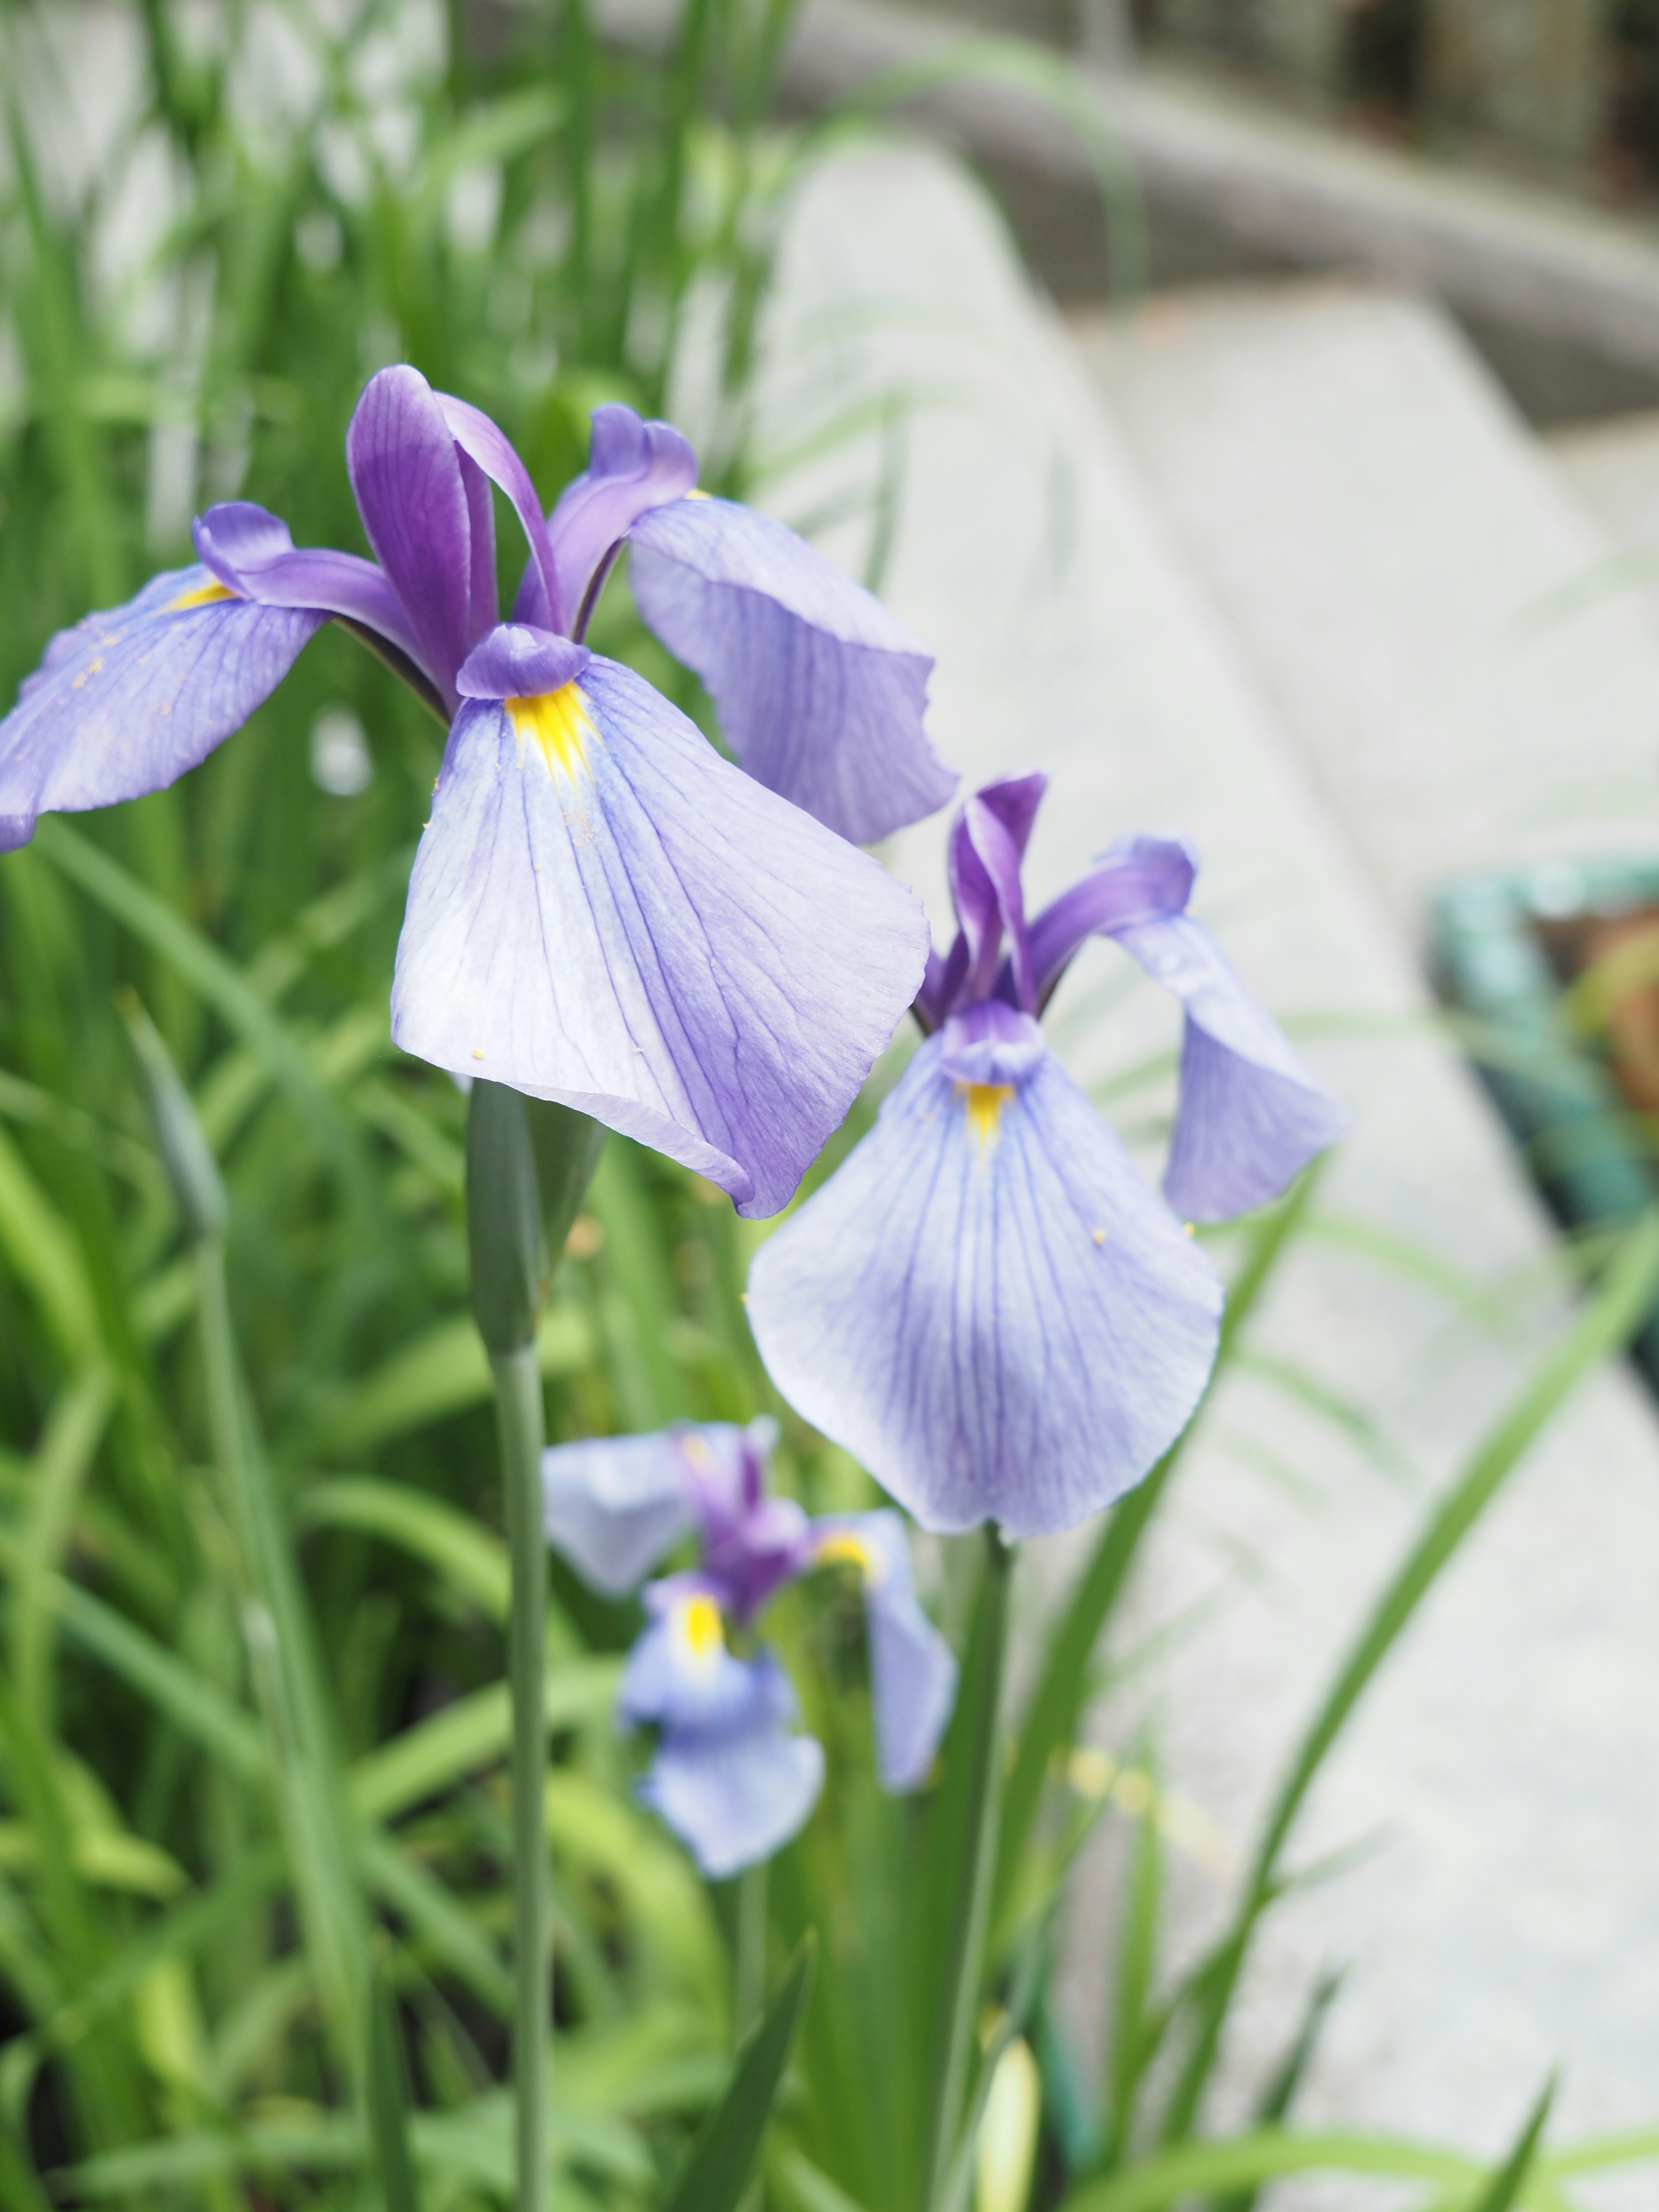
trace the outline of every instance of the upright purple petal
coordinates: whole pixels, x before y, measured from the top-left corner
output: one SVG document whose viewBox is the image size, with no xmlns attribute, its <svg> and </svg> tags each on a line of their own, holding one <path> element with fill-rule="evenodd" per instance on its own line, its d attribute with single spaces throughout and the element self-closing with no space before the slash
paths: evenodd
<svg viewBox="0 0 1659 2212">
<path fill-rule="evenodd" d="M 811 1534 L 805 1513 L 795 1500 L 764 1493 L 765 1464 L 777 1437 L 776 1423 L 763 1415 L 743 1430 L 726 1424 L 684 1425 L 674 1433 L 689 1477 L 703 1536 L 701 1571 L 736 1619 L 746 1624 L 779 1588 L 801 1572 L 811 1558 Z"/>
<path fill-rule="evenodd" d="M 726 500 L 696 498 L 655 507 L 632 528 L 629 574 L 643 618 L 673 653 L 697 673 L 713 698 L 731 748 L 748 773 L 854 843 L 871 843 L 933 811 L 948 799 L 958 779 L 933 748 L 923 725 L 932 657 L 880 603 L 783 525 Z"/>
<path fill-rule="evenodd" d="M 40 669 L 23 684 L 17 704 L 0 725 L 0 851 L 27 843 L 40 812 L 94 808 L 164 788 L 199 762 L 270 696 L 325 617 L 313 611 L 256 605 L 234 595 L 204 566 L 158 574 L 123 608 L 94 613 L 52 640 Z"/>
<path fill-rule="evenodd" d="M 384 368 L 370 380 L 350 420 L 346 443 L 348 471 L 365 529 L 374 551 L 407 611 L 424 666 L 453 711 L 454 678 L 473 642 L 472 515 L 458 447 L 438 398 L 420 373 L 404 364 Z"/>
<path fill-rule="evenodd" d="M 536 700 L 467 702 L 453 727 L 428 829 L 415 862 L 393 990 L 392 1035 L 403 1048 L 459 1074 L 481 1075 L 585 1112 L 720 1182 L 746 1215 L 776 1212 L 846 1110 L 921 980 L 927 925 L 912 896 L 875 865 L 722 761 L 688 720 L 631 672 L 595 656 L 577 682 Z"/>
<path fill-rule="evenodd" d="M 696 483 L 697 464 L 690 446 L 670 423 L 645 421 L 627 406 L 611 404 L 593 414 L 589 468 L 566 488 L 547 524 L 560 606 L 552 615 L 537 611 L 541 597 L 535 565 L 527 572 L 514 608 L 514 618 L 581 633 L 610 559 L 639 518 L 657 507 L 682 499 Z"/>
<path fill-rule="evenodd" d="M 541 1467 L 546 1536 L 592 1587 L 614 1598 L 632 1591 L 694 1523 L 693 1499 L 683 1458 L 672 1431 L 653 1434 L 581 1440 L 545 1449 Z"/>
<path fill-rule="evenodd" d="M 870 1652 L 871 1686 L 878 1766 L 884 1785 L 891 1791 L 912 1791 L 927 1779 L 953 1705 L 957 1679 L 957 1660 L 915 1598 L 904 1523 L 896 1513 L 885 1510 L 821 1520 L 812 1523 L 817 1565 L 851 1564 L 860 1574 L 866 1607 Z"/>
<path fill-rule="evenodd" d="M 1047 907 L 1030 926 L 1030 948 L 1040 1011 L 1079 947 L 1092 934 L 1114 934 L 1131 926 L 1184 913 L 1197 873 L 1196 854 L 1183 841 L 1141 835 L 1117 841 L 1086 876 Z"/>
<path fill-rule="evenodd" d="M 445 420 L 465 461 L 506 493 L 525 532 L 531 558 L 531 569 L 540 580 L 545 611 L 526 617 L 556 631 L 565 630 L 564 610 L 560 605 L 556 569 L 540 501 L 522 460 L 505 434 L 489 416 L 465 402 L 441 392 L 436 396 Z M 474 583 L 474 635 L 481 635 L 498 617 L 493 548 L 493 515 L 486 488 L 483 502 L 490 531 L 486 592 L 482 583 Z M 474 526 L 474 560 L 477 566 L 478 529 Z"/>
<path fill-rule="evenodd" d="M 1048 779 L 1036 773 L 984 786 L 969 799 L 953 822 L 947 845 L 947 864 L 952 897 L 965 945 L 966 960 L 959 987 L 969 999 L 988 999 L 995 982 L 1000 948 L 1006 935 L 1015 981 L 1014 1002 L 1028 1013 L 1035 1010 L 1035 988 L 1021 883 L 1021 865 L 1035 815 Z"/>
<path fill-rule="evenodd" d="M 1345 1134 L 1352 1121 L 1347 1109 L 1306 1066 L 1276 1024 L 1247 989 L 1203 926 L 1183 915 L 1117 929 L 1113 933 L 1152 978 L 1181 999 L 1186 1012 L 1179 1101 L 1164 1188 L 1170 1206 L 1189 1220 L 1218 1220 L 1263 1203 L 1278 1194 L 1313 1157 Z"/>
<path fill-rule="evenodd" d="M 757 1346 L 775 1382 L 807 1419 L 854 1454 L 925 1528 L 954 1531 L 993 1518 L 1018 1538 L 1066 1528 L 1112 1501 L 1141 1478 L 1185 1425 L 1205 1387 L 1218 1340 L 1222 1288 L 1207 1259 L 1143 1182 L 1099 1115 L 1049 1055 L 1017 1083 L 979 1084 L 952 1079 L 950 1029 L 921 1046 L 870 1133 L 825 1185 L 761 1248 L 750 1272 L 747 1313 Z"/>
</svg>

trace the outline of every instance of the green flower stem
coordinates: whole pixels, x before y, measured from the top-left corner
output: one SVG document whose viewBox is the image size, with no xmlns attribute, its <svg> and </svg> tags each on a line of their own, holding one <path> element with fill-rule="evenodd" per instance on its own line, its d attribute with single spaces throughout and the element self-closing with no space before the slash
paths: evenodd
<svg viewBox="0 0 1659 2212">
<path fill-rule="evenodd" d="M 736 1963 L 734 1980 L 733 2043 L 738 2045 L 759 2023 L 765 2008 L 769 1862 L 763 1859 L 744 1869 L 738 1880 Z"/>
<path fill-rule="evenodd" d="M 517 2186 L 514 2212 L 546 2212 L 549 2200 L 547 2102 L 550 2081 L 550 1905 L 544 1805 L 545 1726 L 544 1680 L 548 1579 L 540 1472 L 545 1423 L 535 1333 L 550 1274 L 592 1174 L 605 1133 L 597 1123 L 568 1109 L 528 1100 L 505 1086 L 478 1080 L 472 1087 L 467 1132 L 467 1210 L 472 1309 L 493 1371 L 511 1565 L 508 1673 L 513 1715 L 512 1791 L 514 2000 L 513 2042 Z"/>
<path fill-rule="evenodd" d="M 550 1907 L 544 1805 L 545 1730 L 544 1688 L 548 1593 L 547 1552 L 542 1526 L 540 1462 L 544 1437 L 542 1385 L 534 1344 L 491 1357 L 512 1568 L 507 1662 L 514 1714 L 511 1762 L 514 1984 L 513 2069 L 516 2089 L 517 2212 L 544 2212 L 548 2199 L 547 2094 L 550 2073 Z"/>
<path fill-rule="evenodd" d="M 985 1528 L 986 1553 L 971 1677 L 962 1685 L 971 1727 L 963 1751 L 968 1764 L 964 1801 L 968 1809 L 940 1995 L 945 2035 L 939 2050 L 930 2130 L 925 2212 L 944 2212 L 955 2154 L 978 2012 L 995 1863 L 1000 1771 L 1000 1711 L 1007 1645 L 1012 1552 L 989 1522 Z"/>
</svg>

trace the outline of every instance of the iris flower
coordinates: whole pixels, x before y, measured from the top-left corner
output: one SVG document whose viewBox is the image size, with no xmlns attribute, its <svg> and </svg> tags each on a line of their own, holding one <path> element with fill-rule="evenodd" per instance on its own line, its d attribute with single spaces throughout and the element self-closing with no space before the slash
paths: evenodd
<svg viewBox="0 0 1659 2212">
<path fill-rule="evenodd" d="M 640 1795 L 683 1838 L 708 1875 L 720 1878 L 776 1850 L 805 1821 L 821 1788 L 824 1759 L 818 1741 L 793 1730 L 799 1708 L 787 1674 L 766 1649 L 740 1657 L 726 1640 L 728 1625 L 745 1642 L 758 1614 L 777 1590 L 819 1567 L 845 1565 L 857 1573 L 866 1609 L 878 1772 L 889 1790 L 909 1791 L 926 1778 L 954 1699 L 957 1664 L 914 1595 L 903 1522 L 890 1510 L 811 1520 L 795 1501 L 766 1494 L 763 1479 L 776 1426 L 763 1418 L 744 1430 L 729 1425 L 681 1425 L 654 1434 L 574 1443 L 547 1450 L 543 1466 L 547 1535 L 594 1587 L 615 1597 L 632 1590 L 689 1530 L 699 1533 L 699 1565 L 644 1585 L 648 1622 L 627 1662 L 618 1705 L 623 1720 L 659 1729 L 657 1747 Z"/>
<path fill-rule="evenodd" d="M 614 405 L 595 414 L 590 465 L 545 517 L 522 461 L 490 419 L 398 366 L 369 381 L 346 435 L 347 469 L 374 559 L 295 545 L 283 521 L 245 501 L 213 507 L 194 526 L 197 565 L 155 577 L 130 604 L 58 634 L 0 728 L 0 851 L 27 842 L 42 811 L 93 807 L 162 788 L 204 758 L 269 696 L 323 622 L 334 617 L 371 644 L 452 726 L 414 872 L 392 999 L 394 1041 L 439 1066 L 571 1105 L 702 1171 L 750 1214 L 776 1211 L 848 1105 L 921 977 L 927 927 L 911 896 L 845 840 L 871 840 L 942 805 L 955 782 L 922 731 L 929 658 L 881 605 L 775 521 L 696 491 L 696 460 L 678 432 Z M 597 597 L 625 542 L 645 618 L 708 684 L 744 775 L 645 681 L 582 643 Z M 492 483 L 516 512 L 530 554 L 510 623 L 498 621 Z"/>
<path fill-rule="evenodd" d="M 1197 868 L 1191 848 L 1176 840 L 1138 836 L 1115 844 L 1082 879 L 1028 923 L 1021 889 L 1021 863 L 1047 778 L 1034 774 L 988 784 L 961 808 L 949 831 L 949 872 L 959 930 L 947 957 L 933 954 L 915 1011 L 926 1036 L 869 1133 L 836 1174 L 761 1247 L 750 1273 L 747 1314 L 761 1354 L 779 1388 L 811 1423 L 851 1451 L 925 1528 L 948 1532 L 993 1519 L 1017 1537 L 1065 1529 L 1112 1501 L 1144 1475 L 1186 1425 L 1204 1389 L 1217 1349 L 1223 1286 L 1185 1224 L 1218 1220 L 1267 1200 L 1347 1126 L 1346 1110 L 1310 1073 L 1187 908 Z M 1078 948 L 1091 935 L 1112 937 L 1185 1008 L 1179 1097 L 1161 1199 L 1148 1188 L 1103 1119 L 1046 1046 L 1037 1021 Z"/>
</svg>

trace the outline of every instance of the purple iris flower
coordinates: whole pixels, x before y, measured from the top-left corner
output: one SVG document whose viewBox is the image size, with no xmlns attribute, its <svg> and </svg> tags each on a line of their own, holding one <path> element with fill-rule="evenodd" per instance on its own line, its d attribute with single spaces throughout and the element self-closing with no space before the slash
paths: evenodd
<svg viewBox="0 0 1659 2212">
<path fill-rule="evenodd" d="M 778 524 L 695 489 L 696 460 L 679 433 L 614 405 L 595 414 L 591 464 L 545 517 L 522 461 L 489 418 L 399 366 L 371 379 L 348 428 L 347 469 L 374 559 L 295 546 L 284 523 L 247 501 L 214 507 L 193 526 L 198 565 L 156 577 L 127 605 L 58 635 L 0 729 L 0 851 L 27 842 L 41 811 L 93 807 L 163 787 L 201 760 L 270 694 L 324 620 L 338 618 L 394 665 L 453 725 L 415 869 L 392 1000 L 394 1041 L 434 1064 L 573 1106 L 706 1174 L 748 1214 L 775 1212 L 848 1106 L 921 979 L 927 931 L 913 899 L 846 839 L 872 839 L 942 805 L 955 783 L 922 730 L 929 659 L 885 610 Z M 636 594 L 647 619 L 709 685 L 744 775 L 647 683 L 581 642 L 598 594 L 624 542 L 635 544 Z M 492 483 L 507 496 L 530 549 L 512 623 L 498 622 Z"/>
<path fill-rule="evenodd" d="M 885 1788 L 915 1790 L 927 1774 L 954 1699 L 957 1663 L 914 1594 L 904 1523 L 890 1510 L 811 1520 L 795 1501 L 766 1494 L 764 1474 L 776 1426 L 763 1418 L 744 1429 L 724 1424 L 677 1426 L 656 1434 L 580 1442 L 548 1449 L 542 1462 L 547 1535 L 592 1585 L 611 1595 L 626 1595 L 688 1531 L 700 1534 L 698 1567 L 646 1584 L 642 1593 L 649 1620 L 624 1669 L 618 1710 L 625 1722 L 657 1727 L 658 1745 L 640 1794 L 688 1844 L 705 1873 L 718 1879 L 772 1853 L 797 1832 L 813 1808 L 823 1781 L 823 1747 L 793 1729 L 799 1707 L 787 1674 L 767 1650 L 740 1656 L 727 1643 L 727 1626 L 745 1640 L 763 1606 L 783 1586 L 822 1566 L 850 1565 L 858 1574 L 866 1610 L 878 1770 Z"/>
<path fill-rule="evenodd" d="M 1028 924 L 1021 887 L 1022 860 L 1047 779 L 1036 774 L 988 784 L 960 809 L 949 834 L 949 875 L 960 929 L 947 957 L 933 954 L 915 1011 L 927 1036 L 867 1135 L 834 1176 L 760 1249 L 750 1273 L 747 1314 L 771 1376 L 806 1419 L 854 1454 L 925 1528 L 950 1532 L 992 1518 L 1021 1538 L 1073 1526 L 1136 1483 L 1180 1433 L 1200 1397 L 1215 1357 L 1223 1297 L 1219 1277 L 1184 1224 L 1220 1219 L 1266 1201 L 1348 1126 L 1346 1109 L 1314 1078 L 1187 908 L 1197 862 L 1180 841 L 1136 836 L 1110 848 L 1087 875 Z M 1097 933 L 1113 938 L 1182 1002 L 1185 1016 L 1179 1099 L 1161 1200 L 1148 1188 L 1105 1122 L 1047 1048 L 1036 1021 L 1079 946 Z"/>
</svg>

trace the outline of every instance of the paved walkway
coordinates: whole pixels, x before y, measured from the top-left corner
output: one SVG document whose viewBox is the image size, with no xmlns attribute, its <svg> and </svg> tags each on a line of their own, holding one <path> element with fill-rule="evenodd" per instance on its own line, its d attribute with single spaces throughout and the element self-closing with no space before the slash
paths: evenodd
<svg viewBox="0 0 1659 2212">
<path fill-rule="evenodd" d="M 1260 1353 L 1292 1364 L 1357 1419 L 1328 1418 L 1263 1371 L 1237 1375 L 1215 1404 L 1134 1596 L 1139 1629 L 1187 1622 L 1145 1691 L 1171 1783 L 1208 1809 L 1240 1853 L 1317 1693 L 1441 1484 L 1527 1373 L 1555 1305 L 1548 1233 L 1476 1088 L 1434 1029 L 1410 949 L 1416 890 L 1449 853 L 1438 813 L 1484 790 L 1450 756 L 1481 721 L 1447 711 L 1431 762 L 1441 780 L 1413 811 L 1407 779 L 1366 760 L 1349 786 L 1311 769 L 1309 747 L 1058 323 L 1030 297 L 988 206 L 945 161 L 918 151 L 862 150 L 820 173 L 796 213 L 773 326 L 769 419 L 793 439 L 809 404 L 826 423 L 868 400 L 911 404 L 899 429 L 854 436 L 774 486 L 776 507 L 793 519 L 865 498 L 827 541 L 856 570 L 866 558 L 884 483 L 895 514 L 887 596 L 938 652 L 936 733 L 971 778 L 1040 763 L 1055 778 L 1030 872 L 1039 897 L 1126 828 L 1182 828 L 1206 854 L 1201 905 L 1237 962 L 1358 1108 L 1359 1129 L 1328 1181 L 1321 1232 L 1299 1249 L 1255 1333 Z M 1525 1468 L 1434 1598 L 1327 1773 L 1297 1839 L 1299 1859 L 1380 1832 L 1382 1847 L 1345 1878 L 1287 1906 L 1261 1954 L 1227 2069 L 1228 2112 L 1268 2072 L 1322 1964 L 1355 1964 L 1304 2110 L 1497 2148 L 1558 2057 L 1570 2063 L 1560 2126 L 1570 2130 L 1650 2120 L 1659 2100 L 1659 1887 L 1647 1840 L 1659 1832 L 1659 1667 L 1651 1599 L 1659 1573 L 1659 1442 L 1646 1400 L 1620 1370 L 1598 1376 Z M 1173 1040 L 1174 1025 L 1101 946 L 1069 982 L 1054 1029 L 1075 1067 L 1097 1077 Z M 1352 1249 L 1370 1233 L 1419 1243 L 1451 1273 L 1492 1288 L 1508 1319 L 1497 1331 L 1428 1283 Z M 1085 2036 L 1103 1988 L 1111 1902 L 1097 1881 L 1079 1909 L 1070 2002 Z M 1630 704 L 1612 674 L 1567 731 L 1636 728 L 1655 681 L 1650 656 L 1632 663 Z M 1176 1883 L 1177 1942 L 1188 1957 L 1226 1902 L 1214 1870 L 1188 1863 Z M 938 827 L 902 839 L 895 859 L 943 913 Z M 1239 507 L 1237 563 L 1274 557 L 1272 516 Z M 1168 1098 L 1141 1087 L 1113 1103 L 1120 1127 L 1144 1133 Z M 1101 1717 L 1108 1741 L 1130 1725 L 1127 1700 Z M 1401 849 L 1381 842 L 1382 789 Z M 1334 567 L 1326 602 L 1340 617 L 1346 594 Z M 1351 2190 L 1298 2203 L 1368 2202 Z M 1033 1569 L 1063 1572 L 1066 1547 Z"/>
</svg>

